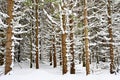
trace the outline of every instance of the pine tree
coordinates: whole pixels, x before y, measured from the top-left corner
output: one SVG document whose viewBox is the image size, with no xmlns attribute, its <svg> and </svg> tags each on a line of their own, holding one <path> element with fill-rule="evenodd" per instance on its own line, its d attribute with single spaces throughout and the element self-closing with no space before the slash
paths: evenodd
<svg viewBox="0 0 120 80">
<path fill-rule="evenodd" d="M 110 39 L 109 43 L 110 51 L 110 61 L 111 59 L 110 68 L 110 73 L 112 74 L 114 71 L 113 72 L 114 68 L 114 58 L 113 45 L 113 36 L 112 29 L 112 25 L 111 12 L 111 1 L 109 0 L 107 0 L 108 2 L 107 1 L 108 5 L 107 3 L 108 16 L 107 15 L 108 19 L 108 30 Z"/>
<path fill-rule="evenodd" d="M 39 53 L 38 48 L 39 50 L 38 46 L 39 42 L 38 37 L 39 32 L 38 34 L 38 25 L 39 27 L 38 22 L 38 9 L 39 11 L 38 6 L 38 0 L 35 0 L 36 5 L 35 6 L 35 13 L 36 23 L 35 21 L 36 29 L 36 69 L 40 68 L 39 67 Z"/>
<path fill-rule="evenodd" d="M 56 37 L 54 33 L 53 35 L 53 66 L 54 68 L 57 67 L 57 63 L 56 56 L 56 44 L 55 39 Z M 53 30 L 55 30 L 54 27 L 53 25 Z"/>
<path fill-rule="evenodd" d="M 61 19 L 62 23 L 61 21 L 64 33 L 63 31 L 62 35 L 62 72 L 63 74 L 67 73 L 67 61 L 66 52 L 67 54 L 66 49 L 66 39 L 67 35 L 65 31 L 66 31 L 66 15 L 64 14 L 62 14 L 61 18 L 62 16 L 62 21 Z M 64 1 L 62 7 L 61 5 L 62 11 L 64 11 L 65 3 L 64 5 Z"/>
<path fill-rule="evenodd" d="M 32 29 L 30 32 L 30 68 L 32 68 L 33 64 L 32 63 L 33 61 L 32 56 L 33 58 L 32 49 Z"/>
<path fill-rule="evenodd" d="M 89 46 L 88 33 L 88 28 L 86 27 L 88 27 L 87 14 L 87 0 L 84 0 L 84 33 L 85 37 L 84 41 L 85 43 L 85 52 L 86 66 L 86 75 L 90 74 L 90 70 L 89 61 Z"/>
<path fill-rule="evenodd" d="M 71 41 L 70 47 L 70 51 L 72 58 L 70 68 L 70 72 L 71 74 L 75 74 L 75 69 L 74 56 L 74 38 L 73 40 L 74 35 L 72 29 L 73 31 L 73 24 L 72 26 L 73 22 L 73 19 L 71 18 L 73 18 L 71 14 L 70 17 L 70 22 L 69 20 L 70 26 L 70 43 Z"/>
<path fill-rule="evenodd" d="M 49 58 L 50 65 L 52 65 L 52 47 L 50 47 Z"/>
<path fill-rule="evenodd" d="M 6 74 L 13 69 L 11 67 L 12 61 L 12 50 L 11 52 L 12 46 L 12 33 L 13 35 L 12 31 L 12 27 L 11 23 L 13 18 L 13 14 L 12 16 L 13 11 L 14 1 L 12 0 L 7 0 L 8 5 L 7 6 L 7 13 L 9 17 L 7 19 L 8 28 L 7 29 L 7 34 L 6 39 L 7 37 L 6 42 L 6 55 L 5 68 L 5 74 Z"/>
</svg>

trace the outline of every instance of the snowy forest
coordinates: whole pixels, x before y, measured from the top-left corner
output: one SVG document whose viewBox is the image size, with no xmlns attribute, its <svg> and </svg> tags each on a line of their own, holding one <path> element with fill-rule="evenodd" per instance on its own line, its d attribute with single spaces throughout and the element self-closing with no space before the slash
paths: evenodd
<svg viewBox="0 0 120 80">
<path fill-rule="evenodd" d="M 40 79 L 45 80 L 120 80 L 120 0 L 0 0 L 0 80 L 36 80 Z"/>
</svg>

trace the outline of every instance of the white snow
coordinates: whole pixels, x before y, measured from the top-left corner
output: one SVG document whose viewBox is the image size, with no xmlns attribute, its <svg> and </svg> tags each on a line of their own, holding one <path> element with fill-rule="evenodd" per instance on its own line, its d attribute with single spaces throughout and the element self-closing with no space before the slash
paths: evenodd
<svg viewBox="0 0 120 80">
<path fill-rule="evenodd" d="M 58 25 L 58 23 L 57 22 L 53 20 L 53 17 L 49 15 L 45 9 L 43 9 L 44 12 L 47 16 L 50 21 L 55 24 Z"/>
<path fill-rule="evenodd" d="M 0 20 L 0 28 L 4 27 L 5 29 L 7 26 L 7 25 L 3 23 L 1 19 Z"/>
<path fill-rule="evenodd" d="M 65 32 L 63 28 L 62 18 L 62 14 L 64 13 L 62 13 L 60 15 L 60 27 L 62 31 L 63 35 Z M 60 12 L 63 12 L 62 11 L 61 6 L 59 3 L 59 8 Z"/>
<path fill-rule="evenodd" d="M 58 68 L 53 68 L 53 67 L 46 64 L 40 64 L 40 69 L 33 69 L 35 68 L 31 69 L 29 68 L 29 64 L 28 62 L 24 62 L 24 64 L 22 63 L 16 63 L 14 68 L 13 69 L 12 74 L 5 75 L 1 75 L 0 78 L 0 80 L 120 80 L 120 75 L 118 72 L 115 76 L 115 74 L 109 74 L 109 70 L 98 70 L 98 72 L 96 71 L 97 72 L 93 71 L 95 72 L 90 74 L 91 75 L 86 76 L 85 72 L 85 68 L 81 67 L 81 65 L 77 65 L 76 68 L 76 74 L 72 74 L 66 73 L 68 74 L 62 75 L 61 69 L 62 70 L 60 66 L 56 67 Z M 0 69 L 1 71 L 1 66 Z"/>
<path fill-rule="evenodd" d="M 18 38 L 13 35 L 12 38 L 14 40 L 22 40 L 24 38 Z"/>
<path fill-rule="evenodd" d="M 0 16 L 5 17 L 5 18 L 9 17 L 7 14 L 0 12 Z"/>
</svg>

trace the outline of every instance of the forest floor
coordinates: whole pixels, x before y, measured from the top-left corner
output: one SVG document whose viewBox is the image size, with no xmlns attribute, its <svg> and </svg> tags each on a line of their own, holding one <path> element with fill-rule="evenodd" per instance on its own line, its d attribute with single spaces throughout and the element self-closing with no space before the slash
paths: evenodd
<svg viewBox="0 0 120 80">
<path fill-rule="evenodd" d="M 99 69 L 92 71 L 90 75 L 86 76 L 85 72 L 85 68 L 81 67 L 81 65 L 78 65 L 74 68 L 76 68 L 76 74 L 70 74 L 68 70 L 68 73 L 64 75 L 62 75 L 61 67 L 59 65 L 57 68 L 53 68 L 53 67 L 48 65 L 48 64 L 45 63 L 43 64 L 44 63 L 40 64 L 39 70 L 38 68 L 37 70 L 34 68 L 30 69 L 29 67 L 29 63 L 28 62 L 24 62 L 22 63 L 15 63 L 14 66 L 13 70 L 9 73 L 11 74 L 4 75 L 0 75 L 0 80 L 120 80 L 120 73 L 113 74 L 109 74 L 109 70 L 107 69 L 108 70 L 104 69 L 105 70 L 101 69 L 101 70 Z M 4 69 L 2 65 L 0 68 L 0 69 L 2 73 L 3 68 Z M 93 68 L 94 70 L 94 67 Z"/>
</svg>

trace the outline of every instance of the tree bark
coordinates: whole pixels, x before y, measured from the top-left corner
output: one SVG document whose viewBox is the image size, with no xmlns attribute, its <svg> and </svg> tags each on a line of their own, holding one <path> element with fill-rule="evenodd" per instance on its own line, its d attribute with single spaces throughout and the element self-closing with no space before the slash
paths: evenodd
<svg viewBox="0 0 120 80">
<path fill-rule="evenodd" d="M 20 56 L 20 45 L 19 43 L 18 48 L 18 52 L 17 61 L 20 62 L 21 61 L 20 58 L 21 54 Z M 18 35 L 19 38 L 22 36 Z M 18 42 L 20 43 L 20 40 Z"/>
<path fill-rule="evenodd" d="M 55 35 L 53 35 L 53 66 L 54 68 L 57 67 L 57 63 L 56 56 L 56 48 L 55 44 L 56 46 L 55 41 Z"/>
<path fill-rule="evenodd" d="M 115 72 L 113 70 L 114 68 L 114 58 L 113 47 L 113 43 L 112 45 L 113 41 L 112 29 L 112 25 L 111 12 L 111 8 L 110 4 L 111 6 L 110 2 L 111 4 L 110 0 L 108 0 L 107 8 L 108 12 L 108 29 L 110 41 L 109 40 L 110 44 L 109 42 L 110 52 L 110 61 L 111 59 L 110 68 L 110 72 L 111 74 Z"/>
<path fill-rule="evenodd" d="M 7 0 L 8 5 L 7 6 L 7 13 L 9 17 L 7 19 L 8 28 L 7 29 L 6 44 L 6 59 L 5 63 L 6 61 L 5 66 L 5 74 L 6 74 L 13 69 L 11 67 L 12 61 L 12 57 L 11 52 L 12 54 L 11 50 L 12 48 L 11 44 L 12 46 L 12 36 L 13 32 L 12 34 L 12 28 L 11 24 L 13 17 L 13 15 L 12 15 L 14 3 L 13 0 Z"/>
<path fill-rule="evenodd" d="M 52 65 L 52 49 L 50 47 L 50 56 L 49 57 L 50 65 Z"/>
<path fill-rule="evenodd" d="M 59 59 L 60 61 L 60 67 L 62 64 L 62 53 L 61 55 L 62 50 L 60 49 Z M 61 45 L 60 42 L 59 45 Z"/>
<path fill-rule="evenodd" d="M 70 37 L 71 44 L 70 47 L 70 52 L 72 56 L 72 58 L 70 66 L 70 72 L 71 74 L 75 74 L 75 69 L 74 56 L 74 45 L 73 41 L 74 43 L 73 37 L 74 35 L 72 31 L 73 27 L 72 23 L 73 24 L 72 14 L 71 16 L 70 14 L 70 22 L 69 20 L 70 26 L 70 32 L 71 30 Z"/>
<path fill-rule="evenodd" d="M 31 69 L 33 65 L 32 64 L 33 60 L 32 55 L 32 31 L 31 29 L 30 36 L 30 51 L 31 49 L 30 54 L 30 67 Z"/>
<path fill-rule="evenodd" d="M 39 58 L 38 45 L 39 44 L 38 35 L 39 34 L 38 31 L 38 9 L 39 11 L 38 6 L 38 0 L 35 0 L 36 5 L 35 6 L 35 13 L 36 23 L 35 21 L 36 27 L 36 69 L 39 69 Z"/>
<path fill-rule="evenodd" d="M 87 14 L 87 0 L 84 0 L 84 28 L 85 42 L 85 49 L 86 63 L 86 75 L 90 74 L 90 67 L 89 64 L 90 66 L 89 59 L 89 44 L 88 35 L 88 31 L 87 27 L 88 27 Z"/>
<path fill-rule="evenodd" d="M 62 73 L 65 74 L 67 73 L 67 63 L 66 50 L 66 33 L 63 33 L 62 36 Z M 62 25 L 65 32 L 66 28 L 66 24 L 65 20 L 66 22 L 65 18 L 66 20 L 64 13 L 62 16 L 62 21 L 63 25 Z"/>
</svg>

